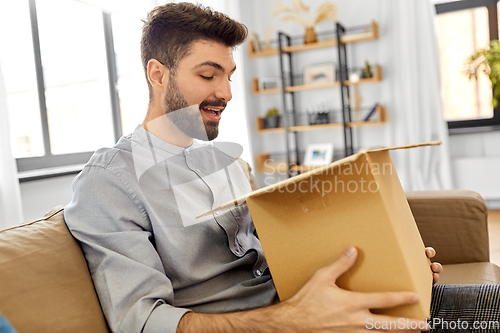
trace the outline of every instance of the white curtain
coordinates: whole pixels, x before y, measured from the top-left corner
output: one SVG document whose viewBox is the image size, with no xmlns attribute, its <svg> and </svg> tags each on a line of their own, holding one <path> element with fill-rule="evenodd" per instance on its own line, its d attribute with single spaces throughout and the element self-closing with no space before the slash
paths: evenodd
<svg viewBox="0 0 500 333">
<path fill-rule="evenodd" d="M 384 68 L 384 79 L 382 83 L 382 100 L 387 102 L 390 115 L 386 140 L 386 146 L 392 146 L 438 140 L 443 142 L 442 146 L 402 150 L 391 153 L 402 184 L 405 191 L 416 190 L 453 189 L 449 152 L 449 140 L 447 126 L 442 116 L 438 48 L 434 24 L 435 9 L 430 0 L 384 0 L 379 2 L 381 13 L 381 34 L 379 56 Z"/>
<path fill-rule="evenodd" d="M 18 180 L 16 163 L 13 157 L 10 142 L 10 134 L 6 95 L 6 91 L 0 62 L 0 230 L 23 222 L 20 189 Z"/>
</svg>

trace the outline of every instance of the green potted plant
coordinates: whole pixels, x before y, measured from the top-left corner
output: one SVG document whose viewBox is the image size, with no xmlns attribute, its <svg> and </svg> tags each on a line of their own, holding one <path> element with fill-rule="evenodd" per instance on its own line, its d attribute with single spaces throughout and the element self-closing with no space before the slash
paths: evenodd
<svg viewBox="0 0 500 333">
<path fill-rule="evenodd" d="M 368 61 L 365 61 L 365 66 L 362 70 L 361 74 L 361 78 L 369 78 L 373 77 L 373 75 L 371 66 Z"/>
<path fill-rule="evenodd" d="M 268 109 L 265 115 L 264 122 L 264 128 L 276 128 L 280 126 L 280 119 L 279 110 L 275 107 Z"/>
<path fill-rule="evenodd" d="M 489 45 L 489 48 L 485 48 L 478 51 L 469 58 L 466 63 L 467 67 L 467 74 L 469 75 L 469 79 L 475 78 L 477 81 L 477 75 L 480 68 L 488 76 L 491 82 L 493 91 L 493 96 L 492 101 L 493 107 L 497 107 L 500 96 L 500 42 L 497 40 L 492 40 Z"/>
</svg>

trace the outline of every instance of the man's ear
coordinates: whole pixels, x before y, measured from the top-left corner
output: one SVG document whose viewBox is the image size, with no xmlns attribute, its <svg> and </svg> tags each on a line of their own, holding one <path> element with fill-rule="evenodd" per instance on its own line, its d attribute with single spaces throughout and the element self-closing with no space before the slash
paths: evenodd
<svg viewBox="0 0 500 333">
<path fill-rule="evenodd" d="M 149 59 L 147 67 L 147 76 L 150 83 L 153 88 L 161 93 L 163 93 L 167 84 L 168 86 L 169 70 L 156 59 Z"/>
</svg>

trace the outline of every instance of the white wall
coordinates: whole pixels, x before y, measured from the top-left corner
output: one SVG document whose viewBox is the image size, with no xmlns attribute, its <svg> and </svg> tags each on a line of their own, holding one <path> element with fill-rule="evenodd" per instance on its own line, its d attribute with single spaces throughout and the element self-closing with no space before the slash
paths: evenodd
<svg viewBox="0 0 500 333">
<path fill-rule="evenodd" d="M 71 184 L 76 175 L 70 175 L 68 176 L 64 176 L 51 178 L 40 180 L 24 182 L 20 184 L 21 192 L 21 200 L 22 202 L 24 221 L 31 221 L 42 217 L 55 206 L 68 204 L 71 200 L 72 194 Z"/>
</svg>

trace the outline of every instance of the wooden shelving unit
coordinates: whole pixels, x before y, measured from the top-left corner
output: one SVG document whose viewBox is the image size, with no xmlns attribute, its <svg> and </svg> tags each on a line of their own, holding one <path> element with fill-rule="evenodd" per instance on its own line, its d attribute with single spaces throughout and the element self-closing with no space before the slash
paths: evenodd
<svg viewBox="0 0 500 333">
<path fill-rule="evenodd" d="M 342 36 L 341 42 L 345 44 L 354 43 L 372 40 L 375 40 L 379 38 L 379 29 L 378 24 L 374 21 L 372 21 L 371 26 L 371 30 L 361 33 Z M 333 47 L 338 45 L 337 40 L 332 39 L 313 43 L 300 45 L 296 45 L 283 48 L 283 52 L 300 52 L 318 49 L 323 48 Z M 248 55 L 250 58 L 263 57 L 273 56 L 279 54 L 279 48 L 266 49 L 259 51 L 255 51 L 255 47 L 252 40 L 250 40 L 248 50 Z"/>
<path fill-rule="evenodd" d="M 306 85 L 302 85 L 286 87 L 286 92 L 292 92 L 308 90 L 319 89 L 331 88 L 340 87 L 340 81 L 330 83 L 322 84 Z M 375 72 L 373 77 L 360 79 L 360 80 L 354 84 L 367 84 L 377 83 L 382 81 L 382 69 L 380 65 L 375 65 Z M 273 94 L 282 92 L 281 88 L 268 89 L 264 90 L 259 90 L 258 78 L 252 78 L 252 94 Z M 348 86 L 353 85 L 353 83 L 346 79 L 343 84 Z"/>
<path fill-rule="evenodd" d="M 387 120 L 387 112 L 385 107 L 379 105 L 372 116 L 373 120 L 353 122 L 347 123 L 347 127 L 355 127 L 366 126 L 379 125 L 384 124 Z M 336 128 L 343 128 L 343 123 L 329 123 L 327 124 L 310 125 L 294 126 L 289 126 L 289 132 L 295 132 L 317 130 L 322 130 Z M 257 132 L 262 133 L 283 132 L 284 128 L 283 127 L 275 128 L 264 128 L 263 121 L 264 117 L 259 117 L 256 119 L 257 127 Z M 378 113 L 378 117 L 376 116 Z"/>
<path fill-rule="evenodd" d="M 284 159 L 278 154 L 263 153 L 257 156 L 256 167 L 260 173 L 287 172 L 289 177 L 296 172 L 304 172 L 316 168 L 300 165 L 304 154 L 300 150 L 300 132 L 316 130 L 323 130 L 339 128 L 343 130 L 344 140 L 344 149 L 336 152 L 345 156 L 354 154 L 353 128 L 358 127 L 384 124 L 387 120 L 387 111 L 383 106 L 379 106 L 375 109 L 375 113 L 366 121 L 356 121 L 365 118 L 357 116 L 354 120 L 350 102 L 350 86 L 364 84 L 371 84 L 381 82 L 383 77 L 381 66 L 375 65 L 373 77 L 361 79 L 354 83 L 349 80 L 349 71 L 346 44 L 375 40 L 379 38 L 379 28 L 377 23 L 372 20 L 371 25 L 353 28 L 349 31 L 363 31 L 359 33 L 351 33 L 339 23 L 335 23 L 336 29 L 331 38 L 322 40 L 316 43 L 294 45 L 293 41 L 301 38 L 293 37 L 282 32 L 278 32 L 278 48 L 258 50 L 251 40 L 248 50 L 250 58 L 274 56 L 278 56 L 280 65 L 281 81 L 281 87 L 271 89 L 259 90 L 259 78 L 252 78 L 252 93 L 256 95 L 271 94 L 281 94 L 283 99 L 283 109 L 289 112 L 281 117 L 288 117 L 282 123 L 282 127 L 268 129 L 264 128 L 264 118 L 260 117 L 256 119 L 257 133 L 275 133 L 280 132 L 284 134 L 286 146 L 285 161 L 278 161 L 270 160 L 272 156 Z M 307 85 L 297 85 L 296 76 L 293 72 L 292 57 L 293 53 L 315 50 L 332 47 L 337 47 L 338 56 L 337 81 L 325 84 Z M 340 112 L 342 118 L 341 122 L 315 125 L 301 125 L 300 117 L 304 115 L 298 112 L 295 100 L 295 93 L 308 90 L 326 89 L 339 87 L 341 105 Z"/>
</svg>

